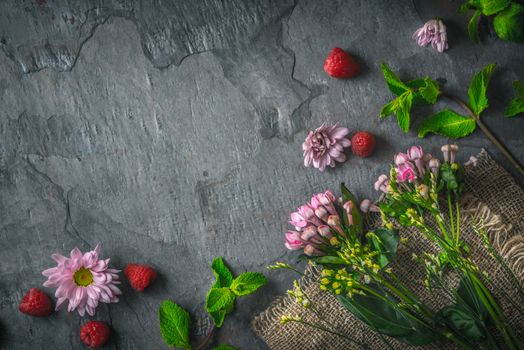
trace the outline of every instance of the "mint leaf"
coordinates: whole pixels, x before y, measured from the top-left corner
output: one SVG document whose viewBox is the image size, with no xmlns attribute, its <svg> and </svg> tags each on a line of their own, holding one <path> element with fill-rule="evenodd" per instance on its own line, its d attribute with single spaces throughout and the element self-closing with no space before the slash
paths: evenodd
<svg viewBox="0 0 524 350">
<path fill-rule="evenodd" d="M 225 345 L 221 344 L 223 345 L 218 345 L 218 346 L 212 349 L 213 350 L 239 350 L 235 348 L 228 345 Z"/>
<path fill-rule="evenodd" d="M 220 311 L 210 312 L 209 313 L 209 314 L 213 320 L 214 323 L 217 328 L 220 328 L 222 325 L 224 321 L 226 315 L 226 311 L 224 310 L 218 310 Z"/>
<path fill-rule="evenodd" d="M 256 272 L 247 272 L 240 275 L 234 279 L 230 289 L 238 296 L 242 296 L 250 294 L 254 292 L 263 285 L 267 283 L 267 279 L 263 274 Z"/>
<path fill-rule="evenodd" d="M 503 10 L 508 7 L 511 3 L 511 0 L 480 0 L 480 6 L 482 10 L 482 13 L 487 16 L 490 16 L 499 12 Z"/>
<path fill-rule="evenodd" d="M 380 66 L 383 72 L 384 77 L 389 88 L 391 92 L 398 96 L 402 95 L 405 92 L 410 89 L 391 71 L 391 70 L 387 65 L 386 63 L 382 63 Z"/>
<path fill-rule="evenodd" d="M 222 257 L 219 256 L 214 259 L 211 265 L 211 267 L 215 276 L 216 280 L 211 287 L 213 288 L 231 287 L 230 286 L 233 280 L 233 276 L 231 272 L 228 267 L 224 263 Z"/>
<path fill-rule="evenodd" d="M 424 120 L 419 130 L 418 135 L 421 138 L 425 136 L 429 132 L 442 135 L 451 138 L 460 138 L 469 135 L 475 130 L 476 126 L 475 120 L 469 117 L 465 117 L 454 112 L 448 109 L 445 109 Z"/>
<path fill-rule="evenodd" d="M 397 117 L 397 122 L 401 129 L 406 133 L 409 131 L 410 125 L 410 112 L 413 101 L 413 93 L 410 89 L 409 91 L 407 91 L 399 97 L 399 107 L 395 110 L 395 114 Z"/>
<path fill-rule="evenodd" d="M 234 302 L 236 298 L 232 291 L 228 288 L 212 288 L 208 293 L 206 299 L 206 311 L 209 313 L 215 312 L 220 310 L 229 308 Z"/>
<path fill-rule="evenodd" d="M 515 116 L 520 113 L 524 113 L 524 83 L 517 81 L 513 81 L 513 85 L 515 92 L 515 97 L 510 103 L 507 107 L 505 113 L 507 117 L 511 117 Z"/>
<path fill-rule="evenodd" d="M 524 6 L 516 3 L 512 3 L 511 5 L 503 11 L 499 13 L 494 17 L 493 24 L 494 29 L 497 34 L 501 39 L 506 40 L 512 41 L 520 43 L 524 43 Z"/>
<path fill-rule="evenodd" d="M 190 318 L 187 311 L 170 300 L 165 300 L 161 305 L 159 309 L 159 318 L 161 334 L 165 342 L 169 345 L 185 349 L 190 349 L 192 348 L 189 342 L 189 336 Z"/>
<path fill-rule="evenodd" d="M 474 76 L 472 80 L 468 89 L 469 102 L 470 106 L 474 113 L 478 116 L 484 109 L 488 107 L 488 102 L 486 94 L 487 87 L 491 78 L 494 69 L 496 65 L 494 64 L 489 64 Z"/>
<path fill-rule="evenodd" d="M 471 40 L 475 43 L 479 43 L 480 41 L 478 29 L 481 12 L 480 10 L 476 10 L 474 14 L 470 20 L 468 24 L 468 33 L 470 40 Z"/>
<path fill-rule="evenodd" d="M 431 104 L 435 104 L 440 93 L 440 89 L 438 83 L 428 77 L 425 77 L 423 81 L 425 85 L 419 88 L 418 92 L 422 97 L 425 101 Z"/>
</svg>

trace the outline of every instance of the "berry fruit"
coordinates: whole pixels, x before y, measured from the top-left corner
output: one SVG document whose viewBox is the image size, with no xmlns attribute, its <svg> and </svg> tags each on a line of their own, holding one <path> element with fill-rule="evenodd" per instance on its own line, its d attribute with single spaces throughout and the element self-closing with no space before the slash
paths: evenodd
<svg viewBox="0 0 524 350">
<path fill-rule="evenodd" d="M 366 157 L 372 154 L 374 150 L 376 143 L 375 137 L 371 133 L 364 131 L 357 131 L 353 136 L 351 140 L 352 150 L 353 154 L 360 157 Z"/>
<path fill-rule="evenodd" d="M 19 306 L 19 310 L 23 313 L 33 316 L 43 317 L 48 316 L 53 312 L 53 308 L 52 303 L 49 297 L 42 291 L 36 288 L 31 288 L 27 294 L 23 298 Z"/>
<path fill-rule="evenodd" d="M 98 348 L 104 345 L 107 341 L 109 337 L 110 333 L 110 329 L 108 325 L 103 322 L 99 321 L 89 321 L 82 326 L 80 330 L 80 337 L 83 343 L 90 348 Z"/>
<path fill-rule="evenodd" d="M 351 56 L 346 52 L 340 48 L 335 47 L 329 54 L 325 61 L 324 65 L 324 69 L 327 74 L 332 77 L 339 78 L 348 78 L 356 76 L 361 73 L 361 68 L 357 61 Z"/>
<path fill-rule="evenodd" d="M 139 292 L 143 292 L 150 284 L 156 277 L 156 271 L 151 267 L 146 265 L 136 264 L 128 264 L 124 270 L 124 273 L 129 281 L 131 285 L 135 290 Z"/>
</svg>

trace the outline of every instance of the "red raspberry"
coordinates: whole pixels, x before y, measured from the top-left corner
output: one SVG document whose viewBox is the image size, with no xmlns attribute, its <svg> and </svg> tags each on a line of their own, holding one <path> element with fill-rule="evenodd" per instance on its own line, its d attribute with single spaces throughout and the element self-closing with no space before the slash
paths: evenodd
<svg viewBox="0 0 524 350">
<path fill-rule="evenodd" d="M 340 48 L 335 47 L 330 53 L 326 59 L 324 65 L 324 69 L 327 74 L 332 77 L 339 78 L 348 78 L 353 77 L 361 73 L 361 68 L 357 61 L 346 52 Z"/>
<path fill-rule="evenodd" d="M 135 290 L 139 292 L 143 292 L 150 284 L 156 277 L 156 271 L 151 267 L 146 265 L 136 264 L 128 264 L 124 270 L 124 273 L 129 281 L 131 285 Z"/>
<path fill-rule="evenodd" d="M 89 321 L 82 326 L 80 330 L 80 338 L 84 344 L 90 348 L 98 348 L 104 345 L 107 341 L 109 337 L 110 333 L 110 329 L 108 325 L 103 322 L 99 321 Z"/>
<path fill-rule="evenodd" d="M 357 131 L 353 136 L 351 140 L 351 146 L 353 154 L 360 157 L 366 157 L 372 154 L 374 150 L 376 144 L 375 137 L 371 133 L 364 131 Z"/>
<path fill-rule="evenodd" d="M 27 294 L 23 298 L 19 306 L 20 312 L 33 316 L 43 317 L 48 316 L 53 312 L 53 308 L 52 303 L 49 297 L 42 291 L 36 288 L 31 288 Z"/>
</svg>

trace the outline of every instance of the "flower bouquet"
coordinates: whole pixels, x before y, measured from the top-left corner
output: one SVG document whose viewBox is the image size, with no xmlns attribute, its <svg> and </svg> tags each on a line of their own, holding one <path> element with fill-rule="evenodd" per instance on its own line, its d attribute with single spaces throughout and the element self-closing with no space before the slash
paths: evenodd
<svg viewBox="0 0 524 350">
<path fill-rule="evenodd" d="M 285 234 L 286 248 L 293 250 L 303 250 L 303 257 L 320 267 L 319 288 L 335 295 L 339 303 L 361 321 L 378 334 L 386 347 L 392 348 L 391 338 L 413 346 L 425 345 L 436 342 L 450 342 L 464 349 L 523 349 L 524 345 L 510 325 L 502 307 L 502 301 L 523 316 L 524 294 L 517 278 L 491 244 L 484 223 L 480 220 L 467 223 L 461 219 L 463 214 L 459 202 L 464 189 L 463 178 L 464 166 L 475 166 L 477 160 L 473 157 L 463 166 L 455 162 L 458 145 L 446 145 L 441 148 L 445 157 L 442 161 L 426 153 L 419 147 L 411 147 L 408 152 L 396 154 L 389 176 L 381 175 L 375 183 L 375 189 L 382 194 L 377 204 L 365 199 L 359 204 L 345 185 L 341 185 L 341 198 L 337 198 L 329 191 L 314 196 L 291 215 L 291 223 L 296 229 Z M 446 305 L 437 309 L 423 300 L 407 280 L 398 274 L 392 264 L 401 245 L 420 238 L 416 236 L 400 239 L 398 227 L 411 228 L 430 242 L 432 249 L 414 254 L 413 259 L 425 271 L 424 286 L 430 293 L 446 298 Z M 321 311 L 296 281 L 293 290 L 288 293 L 305 308 L 317 316 L 318 324 L 293 314 L 281 317 L 281 323 L 295 322 L 308 325 L 346 339 L 359 347 L 368 348 L 361 341 L 325 320 Z M 512 283 L 513 293 L 494 285 L 489 273 L 480 269 L 475 263 L 471 254 L 472 250 L 461 237 L 461 230 L 470 229 L 469 224 L 491 255 L 493 261 Z M 376 212 L 381 216 L 382 227 L 365 229 L 363 213 Z M 289 264 L 277 263 L 270 269 L 287 268 L 298 271 Z M 520 301 L 510 295 L 518 295 Z"/>
</svg>

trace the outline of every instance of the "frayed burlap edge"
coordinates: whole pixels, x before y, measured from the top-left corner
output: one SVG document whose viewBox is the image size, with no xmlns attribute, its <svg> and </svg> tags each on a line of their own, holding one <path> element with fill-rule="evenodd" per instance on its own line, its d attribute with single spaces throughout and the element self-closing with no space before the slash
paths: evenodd
<svg viewBox="0 0 524 350">
<path fill-rule="evenodd" d="M 466 175 L 466 184 L 469 194 L 463 198 L 462 207 L 464 212 L 463 221 L 471 222 L 482 225 L 487 231 L 494 248 L 503 257 L 522 285 L 524 281 L 524 240 L 521 223 L 513 219 L 517 218 L 524 213 L 524 205 L 520 202 L 524 197 L 522 190 L 514 181 L 509 174 L 498 165 L 483 149 L 478 155 L 479 163 L 477 167 L 469 170 Z M 330 343 L 330 338 L 340 338 L 335 336 L 331 337 L 322 336 L 318 343 L 307 327 L 300 325 L 291 331 L 287 331 L 284 337 L 280 337 L 280 341 L 274 342 L 274 335 L 282 332 L 282 327 L 279 322 L 281 316 L 289 314 L 290 310 L 296 305 L 294 300 L 287 296 L 280 296 L 264 311 L 253 319 L 251 326 L 255 333 L 264 340 L 274 350 L 284 350 L 297 348 L 288 345 L 285 340 L 287 335 L 290 345 L 293 343 L 293 337 L 311 337 L 307 343 L 307 349 L 358 348 L 350 343 L 341 339 L 334 339 Z M 307 267 L 305 276 L 298 281 L 304 290 L 311 292 L 318 288 L 318 276 L 319 268 L 313 267 Z M 333 315 L 340 317 L 346 313 L 350 323 L 355 322 L 354 317 L 341 307 L 333 296 L 323 294 L 321 301 L 334 309 Z M 355 338 L 369 338 L 370 329 L 364 328 L 362 323 L 354 323 Z M 502 194 L 515 199 L 518 205 L 512 205 L 513 201 L 507 202 L 505 207 L 494 201 Z M 411 348 L 392 339 L 391 344 L 394 348 L 403 349 Z M 486 201 L 502 212 L 502 216 L 494 213 L 488 204 L 482 202 Z M 440 346 L 432 344 L 423 349 L 440 348 L 452 348 L 452 346 Z M 482 191 L 483 187 L 490 188 L 490 191 Z M 377 349 L 382 348 L 384 344 L 377 344 Z M 498 189 L 501 184 L 504 188 Z"/>
</svg>

